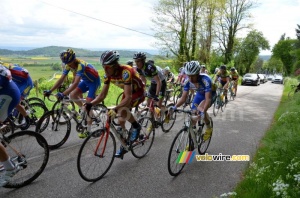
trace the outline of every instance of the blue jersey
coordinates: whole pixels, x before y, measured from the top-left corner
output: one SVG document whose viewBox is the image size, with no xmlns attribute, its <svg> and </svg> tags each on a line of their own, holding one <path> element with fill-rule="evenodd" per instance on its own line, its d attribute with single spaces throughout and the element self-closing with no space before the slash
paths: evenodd
<svg viewBox="0 0 300 198">
<path fill-rule="evenodd" d="M 94 66 L 85 62 L 81 60 L 80 59 L 78 65 L 77 69 L 70 68 L 67 64 L 65 69 L 63 72 L 64 75 L 68 75 L 69 71 L 74 72 L 72 73 L 77 75 L 75 76 L 80 76 L 83 81 L 88 82 L 93 82 L 98 81 L 100 80 L 99 75 L 97 71 L 94 67 Z"/>
<path fill-rule="evenodd" d="M 188 91 L 193 88 L 194 89 L 196 90 L 197 94 L 200 94 L 205 95 L 205 92 L 211 92 L 216 90 L 213 90 L 211 78 L 207 75 L 205 74 L 201 74 L 198 76 L 198 80 L 199 86 L 195 86 L 194 84 L 189 81 L 188 80 L 184 87 L 184 91 Z M 197 88 L 194 88 L 195 87 Z"/>
</svg>

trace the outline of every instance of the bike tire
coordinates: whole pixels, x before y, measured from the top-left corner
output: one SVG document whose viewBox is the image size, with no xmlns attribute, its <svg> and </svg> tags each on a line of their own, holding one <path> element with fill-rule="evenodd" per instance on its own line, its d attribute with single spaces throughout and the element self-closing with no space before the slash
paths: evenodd
<svg viewBox="0 0 300 198">
<path fill-rule="evenodd" d="M 153 144 L 155 136 L 155 129 L 154 124 L 151 118 L 149 117 L 143 117 L 138 120 L 139 124 L 140 122 L 141 128 L 140 134 L 138 140 L 133 143 L 132 145 L 132 149 L 131 151 L 133 156 L 137 158 L 143 158 L 150 150 Z"/>
<path fill-rule="evenodd" d="M 19 188 L 28 185 L 40 176 L 44 170 L 48 162 L 49 158 L 49 151 L 47 142 L 44 137 L 39 134 L 32 131 L 21 131 L 13 134 L 7 137 L 5 143 L 6 149 L 14 164 L 18 165 L 21 169 L 4 187 L 9 188 Z M 13 149 L 17 150 L 21 155 L 17 155 Z"/>
<path fill-rule="evenodd" d="M 162 130 L 164 133 L 168 133 L 172 128 L 173 127 L 176 120 L 177 113 L 175 112 L 173 112 L 172 117 L 168 119 L 167 120 L 169 120 L 167 124 L 166 122 L 166 116 L 170 116 L 167 114 L 169 114 L 169 110 L 168 109 L 173 106 L 175 105 L 173 103 L 166 105 L 166 111 L 163 113 L 161 113 L 161 119 L 163 123 L 161 124 Z"/>
<path fill-rule="evenodd" d="M 209 139 L 205 141 L 203 139 L 203 135 L 205 134 L 201 134 L 201 142 L 198 146 L 198 153 L 201 155 L 205 154 L 210 144 L 213 133 L 213 131 Z M 210 120 L 212 128 L 213 128 L 213 121 L 210 117 Z M 202 129 L 203 131 L 203 128 Z"/>
<path fill-rule="evenodd" d="M 30 108 L 29 122 L 30 124 L 26 128 L 22 126 L 21 129 L 21 130 L 25 130 L 29 128 L 30 125 L 32 125 L 36 126 L 39 119 L 47 112 L 48 112 L 48 108 L 44 105 L 41 103 L 31 103 L 29 104 Z"/>
<path fill-rule="evenodd" d="M 53 111 L 61 109 L 61 104 L 62 106 L 61 101 L 56 101 L 52 107 L 51 111 L 52 110 Z M 73 101 L 70 101 L 68 107 L 68 109 L 73 110 L 75 110 L 75 105 Z M 68 115 L 68 116 L 71 120 L 72 116 L 72 115 Z M 63 123 L 59 123 L 61 124 L 65 124 L 67 122 L 61 122 Z"/>
<path fill-rule="evenodd" d="M 186 151 L 186 150 L 187 146 L 189 148 L 187 150 L 191 150 L 189 147 L 190 137 L 189 133 L 187 130 L 187 128 L 184 128 L 180 130 L 175 137 L 171 145 L 168 156 L 168 171 L 171 176 L 178 176 L 181 172 L 183 169 L 185 165 L 185 163 L 178 163 L 178 159 L 181 152 Z M 173 165 L 175 165 L 175 168 L 173 168 Z"/>
<path fill-rule="evenodd" d="M 109 134 L 102 130 L 97 130 L 87 137 L 84 141 L 80 148 L 77 159 L 77 169 L 79 174 L 83 180 L 90 182 L 94 182 L 100 180 L 108 172 L 112 165 L 115 157 L 116 149 L 116 144 L 115 137 L 110 132 L 107 139 L 104 156 L 100 157 L 95 155 L 95 150 L 99 141 L 102 136 L 103 138 L 100 147 L 98 148 L 98 152 L 101 152 L 104 144 L 105 136 Z"/>
<path fill-rule="evenodd" d="M 219 103 L 220 103 L 219 100 L 221 99 L 217 98 L 214 103 L 213 106 L 213 115 L 216 117 L 221 107 Z"/>
<path fill-rule="evenodd" d="M 29 104 L 34 103 L 40 103 L 46 106 L 45 102 L 41 99 L 37 97 L 32 97 L 27 99 Z"/>
<path fill-rule="evenodd" d="M 70 135 L 71 129 L 71 123 L 67 115 L 65 114 L 60 115 L 62 116 L 57 115 L 58 111 L 47 111 L 40 119 L 37 124 L 36 128 L 36 132 L 40 134 L 47 140 L 49 149 L 51 150 L 56 149 L 60 147 L 66 142 Z M 61 124 L 61 120 L 63 120 L 65 124 Z"/>
</svg>

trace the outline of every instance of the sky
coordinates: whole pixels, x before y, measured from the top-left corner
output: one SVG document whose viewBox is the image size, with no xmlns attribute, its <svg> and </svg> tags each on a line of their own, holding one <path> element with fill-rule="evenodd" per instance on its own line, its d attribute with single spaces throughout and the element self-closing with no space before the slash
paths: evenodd
<svg viewBox="0 0 300 198">
<path fill-rule="evenodd" d="M 94 49 L 92 48 L 125 49 L 156 49 L 154 44 L 155 40 L 151 35 L 155 34 L 151 29 L 153 26 L 151 20 L 153 13 L 152 7 L 158 0 L 71 0 L 0 0 L 1 9 L 0 16 L 0 46 L 31 47 L 60 46 Z M 250 22 L 254 24 L 254 28 L 261 31 L 272 47 L 277 43 L 281 35 L 285 33 L 287 37 L 296 38 L 295 29 L 300 22 L 300 0 L 261 0 L 258 6 L 251 10 L 252 18 Z M 145 33 L 143 34 L 118 27 L 100 21 L 105 21 Z M 271 51 L 265 51 L 260 54 L 271 54 Z M 86 17 L 72 12 L 80 13 L 90 17 Z"/>
</svg>

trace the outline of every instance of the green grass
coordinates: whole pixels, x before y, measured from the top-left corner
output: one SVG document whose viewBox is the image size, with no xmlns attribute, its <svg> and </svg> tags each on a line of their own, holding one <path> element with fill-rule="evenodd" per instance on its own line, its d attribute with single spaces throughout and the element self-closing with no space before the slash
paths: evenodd
<svg viewBox="0 0 300 198">
<path fill-rule="evenodd" d="M 274 116 L 274 119 L 272 125 L 263 138 L 260 143 L 260 146 L 252 162 L 245 172 L 243 180 L 239 183 L 235 190 L 237 195 L 233 197 L 251 198 L 270 197 L 300 197 L 300 115 L 300 99 L 299 95 L 291 100 L 288 99 L 287 95 L 291 88 L 290 84 L 298 84 L 297 80 L 287 78 L 285 81 L 285 86 L 281 102 Z"/>
</svg>

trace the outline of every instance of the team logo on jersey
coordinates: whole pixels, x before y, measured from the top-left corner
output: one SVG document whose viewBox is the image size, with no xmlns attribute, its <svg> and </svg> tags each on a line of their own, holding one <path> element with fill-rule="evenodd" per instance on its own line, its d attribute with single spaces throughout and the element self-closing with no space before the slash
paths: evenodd
<svg viewBox="0 0 300 198">
<path fill-rule="evenodd" d="M 130 78 L 130 74 L 129 71 L 125 70 L 124 69 L 122 76 L 124 81 L 128 80 Z"/>
<path fill-rule="evenodd" d="M 202 82 L 204 83 L 205 87 L 208 87 L 209 86 L 209 82 L 205 79 L 203 79 Z"/>
</svg>

